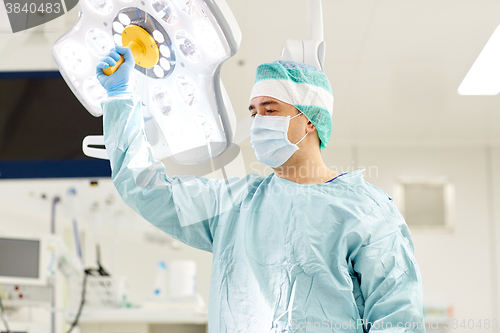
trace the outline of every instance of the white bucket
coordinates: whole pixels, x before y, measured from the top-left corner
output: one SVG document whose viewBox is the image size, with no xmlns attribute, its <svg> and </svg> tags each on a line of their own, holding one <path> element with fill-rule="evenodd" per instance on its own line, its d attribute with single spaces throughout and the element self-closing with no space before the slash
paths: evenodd
<svg viewBox="0 0 500 333">
<path fill-rule="evenodd" d="M 196 292 L 196 265 L 195 261 L 189 260 L 179 260 L 170 262 L 168 267 L 169 277 L 169 286 L 170 296 L 175 297 L 193 296 Z"/>
</svg>

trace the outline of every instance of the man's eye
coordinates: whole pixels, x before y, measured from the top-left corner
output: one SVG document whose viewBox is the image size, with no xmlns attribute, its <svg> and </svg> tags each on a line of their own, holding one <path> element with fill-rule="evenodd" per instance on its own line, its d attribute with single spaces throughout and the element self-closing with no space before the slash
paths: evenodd
<svg viewBox="0 0 500 333">
<path fill-rule="evenodd" d="M 272 113 L 276 111 L 277 110 L 266 110 L 267 113 Z M 252 112 L 251 117 L 255 117 L 257 114 L 258 113 L 253 113 Z"/>
</svg>

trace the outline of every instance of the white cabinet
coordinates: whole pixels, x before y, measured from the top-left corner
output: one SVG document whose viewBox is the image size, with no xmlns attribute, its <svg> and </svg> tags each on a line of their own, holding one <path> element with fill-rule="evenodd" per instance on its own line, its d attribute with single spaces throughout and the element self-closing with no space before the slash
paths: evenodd
<svg viewBox="0 0 500 333">
<path fill-rule="evenodd" d="M 83 310 L 79 323 L 80 333 L 204 333 L 208 332 L 208 313 L 205 311 L 175 311 L 171 310 L 165 311 L 156 311 L 140 309 L 105 309 L 99 310 L 95 309 L 89 310 Z"/>
</svg>

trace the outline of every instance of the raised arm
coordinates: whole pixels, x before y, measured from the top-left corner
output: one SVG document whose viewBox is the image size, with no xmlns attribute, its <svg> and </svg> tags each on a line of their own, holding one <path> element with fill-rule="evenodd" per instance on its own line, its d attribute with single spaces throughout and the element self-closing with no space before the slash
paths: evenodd
<svg viewBox="0 0 500 333">
<path fill-rule="evenodd" d="M 104 139 L 111 166 L 113 183 L 124 201 L 148 221 L 180 241 L 197 248 L 211 252 L 213 239 L 220 214 L 228 210 L 233 203 L 227 195 L 227 186 L 225 181 L 190 177 L 176 177 L 170 178 L 166 175 L 164 166 L 161 162 L 153 160 L 149 153 L 150 146 L 146 139 L 140 100 L 132 94 L 128 86 L 128 79 L 133 68 L 133 57 L 129 49 L 117 47 L 97 65 L 98 78 L 107 90 L 110 97 L 102 103 L 104 122 Z M 108 77 L 102 73 L 102 69 L 114 64 L 120 54 L 124 54 L 125 62 L 115 73 Z M 227 181 L 238 189 L 242 181 L 236 177 Z"/>
</svg>

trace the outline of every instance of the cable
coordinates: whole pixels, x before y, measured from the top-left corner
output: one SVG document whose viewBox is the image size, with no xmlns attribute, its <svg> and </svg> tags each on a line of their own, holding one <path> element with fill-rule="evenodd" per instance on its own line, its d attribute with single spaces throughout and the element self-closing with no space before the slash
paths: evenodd
<svg viewBox="0 0 500 333">
<path fill-rule="evenodd" d="M 100 246 L 99 244 L 96 244 L 96 254 L 97 258 L 98 272 L 100 276 L 110 276 L 110 274 L 102 267 L 101 263 Z"/>
<path fill-rule="evenodd" d="M 0 304 L 1 318 L 3 322 L 6 329 L 6 333 L 11 333 L 9 327 L 5 318 L 3 304 L 2 305 L 2 300 L 0 297 Z"/>
<path fill-rule="evenodd" d="M 56 206 L 61 200 L 59 196 L 55 196 L 53 199 L 52 203 L 51 218 L 51 233 L 53 236 L 56 232 L 55 231 L 55 224 Z M 51 284 L 50 288 L 51 298 L 51 308 L 55 310 L 56 291 L 55 287 Z M 52 310 L 50 315 L 51 319 L 51 333 L 55 333 L 56 331 L 55 327 L 56 325 L 56 321 L 55 312 Z"/>
<path fill-rule="evenodd" d="M 89 275 L 93 275 L 93 272 L 97 273 L 101 276 L 110 276 L 110 275 L 102 266 L 100 262 L 100 247 L 97 243 L 96 248 L 96 253 L 97 259 L 98 269 L 94 269 L 90 268 L 89 269 L 85 269 L 84 273 L 84 277 L 82 291 L 82 295 L 80 304 L 76 317 L 67 333 L 71 333 L 73 329 L 78 323 L 83 307 L 85 303 L 86 289 L 87 276 Z"/>
<path fill-rule="evenodd" d="M 71 325 L 70 329 L 66 332 L 68 333 L 71 333 L 73 329 L 78 323 L 79 319 L 81 315 L 82 310 L 85 303 L 86 289 L 87 276 L 91 274 L 90 270 L 86 269 L 84 274 L 84 278 L 83 283 L 81 300 L 79 308 L 76 316 L 75 319 Z"/>
</svg>

